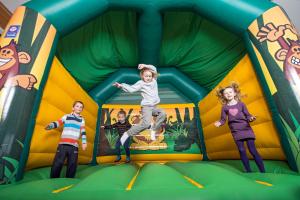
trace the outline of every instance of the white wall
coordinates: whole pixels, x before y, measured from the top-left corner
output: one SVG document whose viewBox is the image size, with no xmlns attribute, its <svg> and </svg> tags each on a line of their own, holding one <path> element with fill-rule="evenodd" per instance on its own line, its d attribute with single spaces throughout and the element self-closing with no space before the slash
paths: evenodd
<svg viewBox="0 0 300 200">
<path fill-rule="evenodd" d="M 20 5 L 21 5 L 26 2 L 30 0 L 0 0 L 0 2 L 2 2 L 8 9 L 9 10 L 13 13 L 16 8 Z"/>
<path fill-rule="evenodd" d="M 300 0 L 273 0 L 273 2 L 278 4 L 279 5 L 284 8 L 284 9 L 295 26 L 297 29 L 299 33 L 300 29 Z"/>
</svg>

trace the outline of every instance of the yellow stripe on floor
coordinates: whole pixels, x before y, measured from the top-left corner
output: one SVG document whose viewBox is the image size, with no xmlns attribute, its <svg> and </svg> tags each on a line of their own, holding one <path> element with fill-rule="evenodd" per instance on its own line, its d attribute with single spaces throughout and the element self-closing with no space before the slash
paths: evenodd
<svg viewBox="0 0 300 200">
<path fill-rule="evenodd" d="M 189 182 L 197 187 L 202 189 L 203 187 L 204 189 L 204 186 L 190 178 L 186 176 L 183 177 L 189 181 Z"/>
<path fill-rule="evenodd" d="M 52 193 L 57 193 L 62 192 L 71 188 L 72 186 L 73 188 L 73 184 L 56 190 L 53 190 Z"/>
<path fill-rule="evenodd" d="M 267 182 L 256 180 L 255 182 L 260 184 L 265 185 L 270 187 L 273 186 L 272 184 Z"/>
<path fill-rule="evenodd" d="M 132 188 L 134 184 L 139 173 L 141 168 L 139 168 L 137 172 L 128 185 L 126 189 L 126 191 L 130 191 Z"/>
</svg>

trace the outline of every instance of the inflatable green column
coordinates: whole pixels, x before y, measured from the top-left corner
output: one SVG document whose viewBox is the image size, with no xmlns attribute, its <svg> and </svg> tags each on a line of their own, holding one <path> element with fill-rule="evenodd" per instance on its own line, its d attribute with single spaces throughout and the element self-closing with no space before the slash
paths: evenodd
<svg viewBox="0 0 300 200">
<path fill-rule="evenodd" d="M 3 183 L 9 183 L 15 181 L 18 171 L 21 178 L 24 167 L 26 162 L 36 113 L 39 105 L 40 97 L 54 54 L 53 48 L 57 41 L 57 33 L 55 28 L 41 15 L 35 11 L 26 7 L 22 6 L 17 9 L 6 28 L 0 41 L 1 51 L 0 59 L 1 59 L 0 65 L 1 69 L 0 74 L 0 151 L 0 181 Z"/>
<path fill-rule="evenodd" d="M 245 37 L 248 38 L 248 50 L 251 52 L 252 60 L 256 59 L 258 64 L 256 67 L 258 72 L 260 71 L 265 83 L 266 87 L 270 94 L 268 100 L 273 112 L 273 117 L 276 122 L 277 127 L 280 131 L 281 135 L 281 141 L 285 151 L 288 160 L 291 166 L 295 170 L 300 169 L 300 142 L 299 144 L 300 136 L 300 47 L 299 36 L 296 30 L 282 9 L 278 6 L 276 6 L 267 11 L 251 24 Z"/>
</svg>

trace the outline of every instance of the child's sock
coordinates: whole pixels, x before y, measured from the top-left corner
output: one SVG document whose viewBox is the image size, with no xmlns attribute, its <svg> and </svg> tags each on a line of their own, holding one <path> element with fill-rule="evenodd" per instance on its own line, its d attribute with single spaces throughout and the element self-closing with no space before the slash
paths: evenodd
<svg viewBox="0 0 300 200">
<path fill-rule="evenodd" d="M 123 147 L 125 142 L 129 137 L 129 136 L 127 132 L 124 132 L 124 133 L 120 139 L 120 141 L 122 145 Z"/>
<path fill-rule="evenodd" d="M 155 141 L 156 139 L 155 134 L 156 136 L 156 131 L 155 130 L 151 130 L 150 132 L 150 136 L 152 141 Z"/>
</svg>

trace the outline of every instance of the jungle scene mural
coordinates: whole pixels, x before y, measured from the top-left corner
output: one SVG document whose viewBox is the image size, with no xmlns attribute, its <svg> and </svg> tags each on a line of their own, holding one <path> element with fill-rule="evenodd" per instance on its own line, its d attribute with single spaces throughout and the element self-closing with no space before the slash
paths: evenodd
<svg viewBox="0 0 300 200">
<path fill-rule="evenodd" d="M 151 154 L 155 153 L 159 154 L 174 153 L 182 153 L 201 154 L 199 140 L 199 132 L 195 118 L 194 106 L 191 104 L 181 104 L 175 105 L 169 104 L 171 105 L 162 105 L 167 114 L 167 118 L 161 128 L 156 134 L 156 139 L 151 141 L 150 134 L 150 129 L 147 129 L 132 137 L 130 144 L 130 149 L 132 154 Z M 127 114 L 126 118 L 132 126 L 141 122 L 140 107 L 138 106 L 121 105 L 113 106 L 105 106 L 104 104 L 102 111 L 101 124 L 110 125 L 117 122 L 117 114 L 122 108 Z M 115 155 L 115 145 L 119 137 L 116 129 L 100 129 L 100 140 L 98 146 L 98 156 Z M 153 116 L 153 124 L 155 121 L 155 116 Z"/>
</svg>

